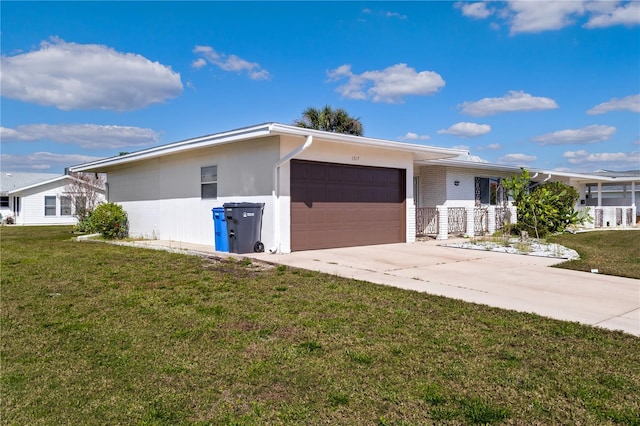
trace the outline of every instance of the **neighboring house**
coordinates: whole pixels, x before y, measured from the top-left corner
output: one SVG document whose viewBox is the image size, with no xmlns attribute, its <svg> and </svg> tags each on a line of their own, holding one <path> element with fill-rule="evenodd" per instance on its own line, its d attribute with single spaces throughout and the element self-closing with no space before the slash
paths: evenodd
<svg viewBox="0 0 640 426">
<path fill-rule="evenodd" d="M 640 170 L 621 172 L 600 171 L 589 174 L 579 174 L 563 173 L 564 181 L 577 188 L 581 196 L 579 208 L 588 212 L 594 221 L 587 227 L 624 227 L 633 226 L 640 221 L 636 204 L 640 198 Z"/>
<path fill-rule="evenodd" d="M 66 175 L 39 173 L 7 172 L 2 171 L 0 175 L 0 211 L 3 223 L 12 223 L 24 225 L 65 225 L 74 224 L 78 222 L 74 215 L 75 211 L 74 198 L 69 192 L 68 187 L 75 180 L 72 176 Z M 105 190 L 100 190 L 103 199 Z"/>
<path fill-rule="evenodd" d="M 261 239 L 267 250 L 281 252 L 338 247 L 415 241 L 415 210 L 412 184 L 415 167 L 425 161 L 458 156 L 462 151 L 312 130 L 274 123 L 255 126 L 197 138 L 71 167 L 70 171 L 107 173 L 108 201 L 121 204 L 129 216 L 130 236 L 206 244 L 214 243 L 214 226 L 211 209 L 232 202 L 250 202 L 265 203 Z"/>
<path fill-rule="evenodd" d="M 636 201 L 640 201 L 640 170 L 624 171 L 619 172 L 602 170 L 593 173 L 593 176 L 611 178 L 603 182 L 593 182 L 587 183 L 585 188 L 586 194 L 586 206 L 598 206 L 598 199 L 601 206 L 632 206 Z"/>
</svg>

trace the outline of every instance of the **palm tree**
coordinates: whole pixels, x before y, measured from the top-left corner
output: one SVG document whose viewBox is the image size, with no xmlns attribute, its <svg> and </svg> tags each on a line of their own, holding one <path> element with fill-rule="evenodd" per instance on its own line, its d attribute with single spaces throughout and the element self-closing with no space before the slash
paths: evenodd
<svg viewBox="0 0 640 426">
<path fill-rule="evenodd" d="M 328 105 L 320 109 L 310 107 L 303 111 L 301 118 L 295 120 L 293 124 L 300 127 L 353 135 L 359 136 L 363 136 L 363 126 L 359 119 L 352 117 L 342 108 L 334 109 Z"/>
</svg>

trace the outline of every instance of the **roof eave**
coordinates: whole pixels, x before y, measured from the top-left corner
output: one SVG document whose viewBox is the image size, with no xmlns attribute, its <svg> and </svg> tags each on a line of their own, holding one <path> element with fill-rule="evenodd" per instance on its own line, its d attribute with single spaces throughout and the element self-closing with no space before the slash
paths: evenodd
<svg viewBox="0 0 640 426">
<path fill-rule="evenodd" d="M 475 162 L 462 160 L 450 159 L 445 159 L 439 160 L 433 160 L 429 161 L 424 165 L 441 165 L 445 166 L 466 168 L 475 169 L 495 170 L 500 171 L 518 173 L 522 168 L 518 166 L 511 166 L 492 163 L 484 162 Z"/>
<path fill-rule="evenodd" d="M 14 194 L 41 186 L 56 182 L 60 180 L 71 178 L 71 177 L 67 175 L 63 175 L 56 178 L 41 182 L 36 183 L 19 188 L 14 189 L 10 191 L 7 191 L 7 195 L 11 195 Z"/>
<path fill-rule="evenodd" d="M 414 160 L 419 161 L 433 159 L 453 158 L 467 153 L 467 151 L 455 149 L 412 144 L 381 139 L 330 132 L 272 123 L 270 127 L 273 132 L 281 135 L 304 136 L 311 135 L 315 138 L 345 144 L 364 145 L 386 149 L 390 149 L 410 152 L 414 154 Z"/>
<path fill-rule="evenodd" d="M 111 157 L 70 167 L 70 172 L 89 172 L 100 171 L 110 167 L 121 165 L 138 161 L 156 158 L 193 149 L 196 149 L 212 145 L 220 145 L 250 138 L 268 136 L 270 133 L 269 124 L 264 124 L 256 126 L 249 127 L 221 133 L 194 138 L 166 145 L 151 148 L 116 157 Z"/>
<path fill-rule="evenodd" d="M 280 135 L 303 136 L 311 135 L 318 139 L 348 144 L 355 144 L 409 152 L 413 154 L 416 161 L 447 158 L 451 158 L 467 153 L 463 150 L 418 145 L 337 133 L 302 128 L 274 123 L 267 123 L 259 125 L 186 140 L 162 146 L 147 149 L 121 156 L 102 159 L 70 167 L 70 172 L 92 172 L 103 171 L 108 168 L 139 161 L 214 145 L 219 145 L 259 137 L 263 137 L 276 134 Z"/>
</svg>

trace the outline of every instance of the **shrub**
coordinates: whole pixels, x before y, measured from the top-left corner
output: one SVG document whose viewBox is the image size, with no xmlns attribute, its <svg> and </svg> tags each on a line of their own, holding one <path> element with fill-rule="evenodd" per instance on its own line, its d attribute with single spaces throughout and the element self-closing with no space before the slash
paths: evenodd
<svg viewBox="0 0 640 426">
<path fill-rule="evenodd" d="M 111 239 L 118 239 L 128 237 L 128 219 L 127 214 L 120 205 L 113 203 L 106 203 L 98 206 L 91 215 L 91 223 L 95 232 L 99 232 L 104 238 Z"/>
<path fill-rule="evenodd" d="M 78 221 L 74 228 L 75 232 L 85 233 L 89 233 L 94 232 L 94 226 L 92 222 L 90 213 L 86 213 L 78 217 Z"/>
<path fill-rule="evenodd" d="M 518 222 L 511 226 L 511 230 L 516 232 L 527 231 L 529 235 L 539 238 L 551 233 L 562 232 L 569 226 L 584 223 L 584 218 L 574 210 L 574 206 L 579 197 L 577 190 L 569 185 L 557 182 L 538 184 L 532 184 L 528 170 L 523 169 L 521 175 L 505 179 L 504 186 L 517 209 Z"/>
</svg>

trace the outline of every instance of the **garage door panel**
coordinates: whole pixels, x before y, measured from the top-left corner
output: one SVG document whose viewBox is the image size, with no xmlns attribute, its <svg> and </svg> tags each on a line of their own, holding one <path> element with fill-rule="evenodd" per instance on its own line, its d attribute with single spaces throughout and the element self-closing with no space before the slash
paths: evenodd
<svg viewBox="0 0 640 426">
<path fill-rule="evenodd" d="M 401 242 L 405 241 L 405 170 L 322 163 L 293 160 L 291 164 L 291 250 L 301 250 Z"/>
</svg>

